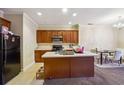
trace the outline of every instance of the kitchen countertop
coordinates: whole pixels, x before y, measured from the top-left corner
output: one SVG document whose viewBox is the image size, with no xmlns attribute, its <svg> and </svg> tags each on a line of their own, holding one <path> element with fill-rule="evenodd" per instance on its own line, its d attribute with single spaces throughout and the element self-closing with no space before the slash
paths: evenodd
<svg viewBox="0 0 124 93">
<path fill-rule="evenodd" d="M 97 54 L 93 53 L 89 52 L 91 51 L 86 51 L 83 53 L 74 53 L 74 55 L 60 55 L 59 53 L 53 52 L 47 52 L 41 56 L 43 57 L 41 58 L 50 58 L 63 57 L 84 57 L 93 56 L 97 56 Z"/>
<path fill-rule="evenodd" d="M 52 50 L 52 46 L 39 46 L 34 50 Z"/>
<path fill-rule="evenodd" d="M 40 46 L 36 47 L 35 51 L 36 50 L 52 50 L 52 46 Z M 64 46 L 64 50 L 71 50 L 73 49 L 66 46 Z"/>
</svg>

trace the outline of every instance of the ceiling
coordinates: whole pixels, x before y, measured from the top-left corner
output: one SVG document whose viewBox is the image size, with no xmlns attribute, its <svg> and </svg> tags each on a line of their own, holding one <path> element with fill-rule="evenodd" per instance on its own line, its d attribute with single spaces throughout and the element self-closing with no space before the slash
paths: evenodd
<svg viewBox="0 0 124 93">
<path fill-rule="evenodd" d="M 62 8 L 3 8 L 1 9 L 0 10 L 2 10 L 6 13 L 4 14 L 22 14 L 23 12 L 27 13 L 30 17 L 40 25 L 43 24 L 50 24 L 54 25 L 58 24 L 61 25 L 65 25 L 69 23 L 67 22 L 71 22 L 73 24 L 83 24 L 85 25 L 89 23 L 94 24 L 108 24 L 106 25 L 111 24 L 109 25 L 116 23 L 118 20 L 118 16 L 122 16 L 122 22 L 124 18 L 124 8 L 68 8 L 68 12 L 67 13 L 63 13 L 62 10 Z M 37 12 L 41 12 L 42 14 L 42 16 L 38 16 L 37 13 Z M 77 13 L 77 16 L 72 16 L 73 13 Z"/>
</svg>

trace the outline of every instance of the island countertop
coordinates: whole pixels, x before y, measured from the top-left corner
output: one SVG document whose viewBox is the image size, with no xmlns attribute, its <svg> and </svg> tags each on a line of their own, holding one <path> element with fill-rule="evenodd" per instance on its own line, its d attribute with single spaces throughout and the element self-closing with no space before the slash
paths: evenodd
<svg viewBox="0 0 124 93">
<path fill-rule="evenodd" d="M 53 58 L 66 57 L 84 57 L 97 56 L 97 54 L 93 53 L 90 52 L 90 51 L 86 51 L 83 53 L 74 53 L 74 55 L 60 55 L 59 53 L 53 52 L 47 52 L 41 56 L 43 57 L 41 58 Z"/>
</svg>

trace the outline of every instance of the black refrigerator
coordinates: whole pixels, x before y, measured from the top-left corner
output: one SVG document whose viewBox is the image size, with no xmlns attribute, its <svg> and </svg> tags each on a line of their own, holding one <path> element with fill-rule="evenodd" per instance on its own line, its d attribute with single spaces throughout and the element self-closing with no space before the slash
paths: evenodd
<svg viewBox="0 0 124 93">
<path fill-rule="evenodd" d="M 0 83 L 1 85 L 5 84 L 10 80 L 14 78 L 18 73 L 19 75 L 20 69 L 21 71 L 20 58 L 20 36 L 15 35 L 13 34 L 7 33 L 6 35 L 2 33 L 2 25 L 0 28 Z"/>
</svg>

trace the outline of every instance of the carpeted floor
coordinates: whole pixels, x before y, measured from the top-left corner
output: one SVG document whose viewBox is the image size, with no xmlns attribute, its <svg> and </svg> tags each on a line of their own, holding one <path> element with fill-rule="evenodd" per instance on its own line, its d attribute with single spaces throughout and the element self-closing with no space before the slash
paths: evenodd
<svg viewBox="0 0 124 93">
<path fill-rule="evenodd" d="M 43 84 L 46 85 L 124 85 L 124 67 L 118 68 L 104 68 L 96 67 L 95 65 L 95 76 L 93 77 L 85 77 L 75 78 L 71 78 L 57 79 L 45 80 Z M 35 85 L 40 83 L 36 83 L 38 81 L 34 80 L 32 84 L 34 83 L 36 84 Z"/>
<path fill-rule="evenodd" d="M 108 64 L 103 63 L 105 64 L 100 65 L 102 64 L 95 64 L 95 66 L 102 68 L 119 68 L 123 67 L 124 69 L 124 64 L 112 63 L 106 63 Z"/>
</svg>

